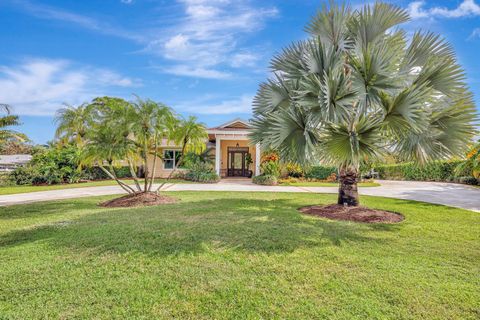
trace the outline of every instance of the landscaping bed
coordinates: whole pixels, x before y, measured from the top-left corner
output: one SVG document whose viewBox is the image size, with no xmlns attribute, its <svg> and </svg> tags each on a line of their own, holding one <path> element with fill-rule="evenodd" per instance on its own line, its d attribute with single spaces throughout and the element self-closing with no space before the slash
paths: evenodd
<svg viewBox="0 0 480 320">
<path fill-rule="evenodd" d="M 148 192 L 144 193 L 129 194 L 118 198 L 99 203 L 101 207 L 128 207 L 149 206 L 153 206 L 158 205 L 175 203 L 176 199 L 172 197 L 155 193 L 156 192 Z"/>
<path fill-rule="evenodd" d="M 309 206 L 300 208 L 299 211 L 306 214 L 317 216 L 334 220 L 341 220 L 368 223 L 397 223 L 403 221 L 404 217 L 400 214 L 388 211 L 371 209 L 363 206 L 355 207 L 338 205 L 313 206 Z"/>
</svg>

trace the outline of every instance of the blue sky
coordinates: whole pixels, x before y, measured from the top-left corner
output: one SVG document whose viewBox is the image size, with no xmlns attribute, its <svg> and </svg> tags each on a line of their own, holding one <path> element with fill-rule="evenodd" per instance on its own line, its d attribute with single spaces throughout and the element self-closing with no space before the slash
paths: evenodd
<svg viewBox="0 0 480 320">
<path fill-rule="evenodd" d="M 55 127 L 52 122 L 55 111 L 65 103 L 75 105 L 88 101 L 95 96 L 108 95 L 131 99 L 133 93 L 165 103 L 184 115 L 195 115 L 210 127 L 236 117 L 249 118 L 252 98 L 260 82 L 268 76 L 268 64 L 271 57 L 289 43 L 307 37 L 302 29 L 323 1 L 303 0 L 99 0 L 0 0 L 0 41 L 0 102 L 11 104 L 23 123 L 20 130 L 26 133 L 38 144 L 52 139 Z M 459 61 L 467 71 L 468 82 L 475 95 L 476 103 L 480 106 L 480 3 L 473 0 L 417 1 L 399 0 L 390 2 L 408 9 L 413 19 L 404 26 L 409 32 L 420 28 L 442 34 L 456 49 Z M 351 6 L 357 6 L 365 1 L 352 1 Z"/>
</svg>

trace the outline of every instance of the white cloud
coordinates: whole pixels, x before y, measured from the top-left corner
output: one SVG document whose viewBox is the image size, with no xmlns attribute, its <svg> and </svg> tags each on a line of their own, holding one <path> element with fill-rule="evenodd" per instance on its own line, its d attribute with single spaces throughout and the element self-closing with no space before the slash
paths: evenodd
<svg viewBox="0 0 480 320">
<path fill-rule="evenodd" d="M 247 52 L 243 53 L 234 54 L 231 58 L 231 66 L 236 68 L 245 67 L 251 67 L 255 65 L 255 63 L 259 58 L 257 55 Z"/>
<path fill-rule="evenodd" d="M 214 97 L 207 96 L 203 98 L 196 101 L 189 102 L 185 104 L 179 104 L 174 107 L 179 110 L 186 112 L 197 114 L 223 115 L 230 114 L 251 114 L 253 96 L 249 95 L 243 95 L 237 99 L 225 100 L 218 103 L 208 103 L 208 99 L 209 100 Z"/>
<path fill-rule="evenodd" d="M 162 71 L 171 74 L 180 76 L 184 76 L 200 78 L 209 79 L 226 79 L 231 78 L 232 75 L 230 73 L 217 70 L 200 67 L 194 67 L 187 65 L 175 65 L 175 66 L 163 68 Z"/>
<path fill-rule="evenodd" d="M 480 28 L 475 28 L 477 29 L 474 29 L 469 38 L 469 39 L 480 38 Z"/>
<path fill-rule="evenodd" d="M 146 41 L 144 37 L 141 33 L 132 32 L 117 26 L 113 26 L 105 22 L 100 21 L 90 17 L 67 11 L 50 6 L 34 3 L 27 0 L 17 0 L 12 2 L 16 7 L 35 17 L 42 19 L 62 21 L 70 23 L 92 31 L 136 41 Z M 131 3 L 133 0 L 126 0 L 131 2 L 121 1 L 125 3 Z"/>
<path fill-rule="evenodd" d="M 137 81 L 124 77 L 113 71 L 105 69 L 99 69 L 87 66 L 78 66 L 67 60 L 30 59 L 19 65 L 12 67 L 0 66 L 0 101 L 13 106 L 15 113 L 23 115 L 51 115 L 64 103 L 76 105 L 87 101 L 96 96 L 107 94 L 114 87 L 134 87 L 142 84 Z"/>
<path fill-rule="evenodd" d="M 161 56 L 179 65 L 162 70 L 178 75 L 197 77 L 201 75 L 208 75 L 202 77 L 225 79 L 225 72 L 218 71 L 219 66 L 228 67 L 252 66 L 258 57 L 241 46 L 241 37 L 247 34 L 261 29 L 266 19 L 277 14 L 277 8 L 255 8 L 251 6 L 244 0 L 235 1 L 223 0 L 180 0 L 184 8 L 184 16 L 176 21 L 172 27 L 162 31 L 162 37 L 150 41 L 145 50 Z"/>
<path fill-rule="evenodd" d="M 430 17 L 432 18 L 437 17 L 454 18 L 469 17 L 480 16 L 480 6 L 473 0 L 465 0 L 457 6 L 459 7 L 449 9 L 445 7 L 433 7 L 425 9 L 426 1 L 416 1 L 409 3 L 408 10 L 412 19 L 426 18 Z"/>
</svg>

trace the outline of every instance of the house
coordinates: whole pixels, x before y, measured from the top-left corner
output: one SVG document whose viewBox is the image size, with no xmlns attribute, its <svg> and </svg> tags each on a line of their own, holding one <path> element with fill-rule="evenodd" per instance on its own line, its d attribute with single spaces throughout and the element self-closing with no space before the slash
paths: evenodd
<svg viewBox="0 0 480 320">
<path fill-rule="evenodd" d="M 261 153 L 259 145 L 252 145 L 249 140 L 248 135 L 250 131 L 250 125 L 248 121 L 237 118 L 221 125 L 208 129 L 208 140 L 205 145 L 212 150 L 211 152 L 215 154 L 215 169 L 218 175 L 223 178 L 232 177 L 249 177 L 260 174 L 260 159 Z M 156 177 L 168 177 L 177 165 L 177 162 L 180 156 L 181 148 L 168 141 L 163 141 L 161 148 L 162 155 L 162 159 L 157 159 L 155 167 Z M 150 171 L 153 166 L 153 160 L 149 160 L 151 164 Z"/>
<path fill-rule="evenodd" d="M 28 163 L 32 158 L 32 156 L 27 154 L 18 154 L 14 155 L 0 155 L 0 172 L 7 172 L 12 171 L 16 168 L 20 166 L 22 166 Z"/>
</svg>

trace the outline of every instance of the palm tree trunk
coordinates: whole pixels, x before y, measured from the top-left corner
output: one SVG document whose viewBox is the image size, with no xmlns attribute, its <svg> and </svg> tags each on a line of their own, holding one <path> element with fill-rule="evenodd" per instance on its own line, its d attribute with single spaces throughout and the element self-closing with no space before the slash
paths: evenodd
<svg viewBox="0 0 480 320">
<path fill-rule="evenodd" d="M 144 167 L 144 188 L 143 192 L 145 192 L 145 194 L 148 190 L 149 173 L 148 166 L 148 152 L 147 147 L 144 147 L 143 153 L 142 155 Z"/>
<path fill-rule="evenodd" d="M 130 171 L 130 175 L 131 174 L 137 189 L 137 190 L 141 192 L 141 187 L 139 183 L 139 180 L 133 165 L 132 161 L 128 160 L 129 167 Z"/>
<path fill-rule="evenodd" d="M 154 146 L 155 150 L 153 156 L 154 157 L 153 162 L 153 166 L 151 176 L 149 183 L 148 190 L 150 192 L 155 178 L 156 170 L 156 165 L 158 154 L 158 146 L 157 139 L 155 136 L 155 141 Z"/>
<path fill-rule="evenodd" d="M 339 205 L 358 206 L 360 204 L 358 192 L 358 188 L 357 184 L 359 179 L 359 175 L 358 168 L 351 166 L 346 166 L 339 168 L 339 188 L 338 203 Z"/>
<path fill-rule="evenodd" d="M 135 193 L 135 191 L 130 187 L 119 180 L 113 172 L 113 174 L 106 169 L 105 167 L 101 166 L 99 166 L 101 170 L 107 174 L 110 178 L 115 180 L 120 186 L 123 189 L 129 193 Z"/>
</svg>

